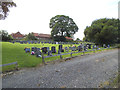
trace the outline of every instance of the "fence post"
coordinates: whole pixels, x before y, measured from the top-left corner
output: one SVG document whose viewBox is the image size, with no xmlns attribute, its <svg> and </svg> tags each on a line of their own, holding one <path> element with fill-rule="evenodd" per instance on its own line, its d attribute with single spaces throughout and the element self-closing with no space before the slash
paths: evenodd
<svg viewBox="0 0 120 90">
<path fill-rule="evenodd" d="M 62 55 L 60 53 L 60 59 L 62 59 Z"/>
<path fill-rule="evenodd" d="M 72 56 L 72 50 L 71 52 L 71 58 Z"/>
<path fill-rule="evenodd" d="M 85 51 L 83 51 L 83 56 L 85 53 Z"/>
<path fill-rule="evenodd" d="M 95 54 L 95 49 L 93 49 L 93 50 Z"/>
<path fill-rule="evenodd" d="M 43 51 L 42 54 L 42 62 L 45 66 L 44 56 Z"/>
<path fill-rule="evenodd" d="M 18 69 L 18 63 L 16 63 L 16 67 L 15 67 L 17 71 Z"/>
</svg>

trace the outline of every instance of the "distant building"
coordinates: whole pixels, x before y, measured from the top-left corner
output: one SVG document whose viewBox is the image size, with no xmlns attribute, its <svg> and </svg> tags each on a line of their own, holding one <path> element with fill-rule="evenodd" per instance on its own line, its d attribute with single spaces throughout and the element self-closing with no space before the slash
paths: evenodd
<svg viewBox="0 0 120 90">
<path fill-rule="evenodd" d="M 24 38 L 25 36 L 18 31 L 17 33 L 13 33 L 10 35 L 14 38 L 12 39 L 20 40 Z"/>
<path fill-rule="evenodd" d="M 49 34 L 44 34 L 40 33 L 42 34 L 36 33 L 34 33 L 32 32 L 34 36 L 38 39 L 43 40 L 51 40 L 51 35 Z"/>
</svg>

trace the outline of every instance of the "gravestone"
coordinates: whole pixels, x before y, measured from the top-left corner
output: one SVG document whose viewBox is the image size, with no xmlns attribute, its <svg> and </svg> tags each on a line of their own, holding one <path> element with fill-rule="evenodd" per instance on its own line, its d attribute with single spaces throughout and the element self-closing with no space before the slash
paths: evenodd
<svg viewBox="0 0 120 90">
<path fill-rule="evenodd" d="M 91 44 L 89 44 L 88 48 L 91 49 Z"/>
<path fill-rule="evenodd" d="M 64 52 L 64 48 L 62 48 L 61 52 Z"/>
<path fill-rule="evenodd" d="M 48 56 L 52 56 L 52 51 L 48 51 Z"/>
<path fill-rule="evenodd" d="M 52 53 L 56 53 L 56 49 L 53 45 L 51 48 Z"/>
<path fill-rule="evenodd" d="M 82 46 L 80 46 L 82 45 L 78 46 L 78 51 L 82 51 Z"/>
<path fill-rule="evenodd" d="M 87 49 L 85 45 L 84 47 L 84 51 L 87 51 Z"/>
<path fill-rule="evenodd" d="M 25 50 L 26 54 L 28 52 L 30 52 L 30 48 L 25 48 Z"/>
<path fill-rule="evenodd" d="M 47 53 L 47 47 L 43 47 L 42 50 L 43 53 Z"/>
<path fill-rule="evenodd" d="M 72 47 L 72 51 L 76 51 L 76 47 Z"/>
<path fill-rule="evenodd" d="M 65 46 L 65 51 L 68 52 L 69 51 L 67 46 L 66 48 Z"/>
<path fill-rule="evenodd" d="M 59 45 L 59 50 L 62 51 L 62 45 Z"/>
</svg>

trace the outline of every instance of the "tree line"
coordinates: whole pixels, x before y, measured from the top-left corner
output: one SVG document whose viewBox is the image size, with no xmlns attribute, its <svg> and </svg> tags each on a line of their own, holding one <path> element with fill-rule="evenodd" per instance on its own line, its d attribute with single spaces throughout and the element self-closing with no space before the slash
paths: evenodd
<svg viewBox="0 0 120 90">
<path fill-rule="evenodd" d="M 97 44 L 111 44 L 120 43 L 120 23 L 119 19 L 117 19 L 111 18 L 113 19 L 105 18 L 101 18 L 103 19 L 94 20 L 91 25 L 86 27 L 84 31 L 85 38 L 84 36 L 83 40 L 86 41 L 93 42 Z M 53 17 L 50 20 L 49 26 L 51 30 L 51 36 L 54 41 L 66 41 L 66 38 L 64 37 L 70 37 L 72 38 L 75 33 L 78 32 L 78 28 L 79 29 L 77 25 L 76 24 L 73 19 L 68 16 L 62 15 L 57 15 Z M 13 7 L 14 5 L 16 8 L 16 4 L 13 2 L 1 2 L 0 5 L 2 7 L 0 11 L 1 15 L 0 13 L 0 19 L 5 19 L 7 16 L 9 11 L 9 7 Z M 0 30 L 0 35 L 2 35 L 1 37 L 3 41 L 13 39 L 6 31 L 2 30 L 1 32 Z M 36 39 L 32 33 L 29 33 L 26 38 L 26 40 L 36 40 Z M 79 39 L 80 38 L 76 39 L 79 40 Z"/>
</svg>

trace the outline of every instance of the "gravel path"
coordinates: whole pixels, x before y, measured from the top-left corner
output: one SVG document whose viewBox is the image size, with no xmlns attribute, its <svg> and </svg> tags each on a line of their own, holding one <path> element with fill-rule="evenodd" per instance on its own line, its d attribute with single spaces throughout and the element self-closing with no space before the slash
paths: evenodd
<svg viewBox="0 0 120 90">
<path fill-rule="evenodd" d="M 49 64 L 45 66 L 34 68 L 25 69 L 18 71 L 13 74 L 4 76 L 2 79 L 2 84 L 3 88 L 66 88 L 95 88 L 99 87 L 100 84 L 109 80 L 109 78 L 111 78 L 115 76 L 116 72 L 118 72 L 118 51 L 117 49 L 115 50 L 111 50 L 100 53 L 96 53 L 96 54 L 82 56 L 74 58 L 71 60 L 66 61 L 59 63 L 53 64 Z"/>
</svg>

